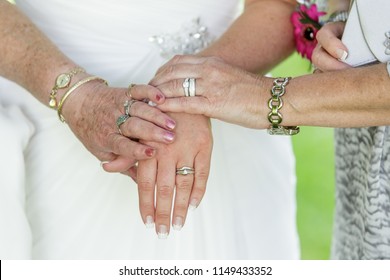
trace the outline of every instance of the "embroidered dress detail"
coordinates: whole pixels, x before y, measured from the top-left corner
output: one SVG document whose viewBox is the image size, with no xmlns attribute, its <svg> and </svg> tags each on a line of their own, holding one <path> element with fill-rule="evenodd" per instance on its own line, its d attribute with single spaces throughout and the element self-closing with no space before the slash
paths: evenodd
<svg viewBox="0 0 390 280">
<path fill-rule="evenodd" d="M 160 52 L 161 56 L 168 59 L 178 54 L 194 54 L 199 52 L 208 46 L 213 40 L 213 36 L 211 36 L 206 26 L 202 24 L 200 18 L 196 18 L 188 24 L 183 26 L 178 32 L 174 33 L 169 33 L 158 35 L 152 36 L 149 40 L 154 43 L 160 48 Z"/>
</svg>

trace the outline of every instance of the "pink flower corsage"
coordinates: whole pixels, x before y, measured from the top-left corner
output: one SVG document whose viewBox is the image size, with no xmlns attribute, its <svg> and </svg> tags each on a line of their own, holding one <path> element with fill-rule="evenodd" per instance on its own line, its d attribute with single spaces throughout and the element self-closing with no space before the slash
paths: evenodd
<svg viewBox="0 0 390 280">
<path fill-rule="evenodd" d="M 292 13 L 291 19 L 294 29 L 294 38 L 297 51 L 301 54 L 302 57 L 305 57 L 311 61 L 312 54 L 314 49 L 317 44 L 316 35 L 318 31 L 322 25 L 319 19 L 322 16 L 326 14 L 326 13 L 317 10 L 317 5 L 309 2 L 310 1 L 304 1 L 304 4 L 298 4 L 296 11 Z"/>
</svg>

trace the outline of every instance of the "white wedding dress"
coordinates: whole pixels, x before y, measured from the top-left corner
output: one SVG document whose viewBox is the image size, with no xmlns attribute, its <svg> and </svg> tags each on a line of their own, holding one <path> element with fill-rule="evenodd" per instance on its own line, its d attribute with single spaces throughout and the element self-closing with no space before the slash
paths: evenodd
<svg viewBox="0 0 390 280">
<path fill-rule="evenodd" d="M 137 188 L 130 178 L 119 174 L 110 174 L 103 171 L 98 160 L 88 152 L 65 125 L 60 123 L 55 112 L 39 103 L 24 90 L 11 82 L 1 78 L 0 83 L 1 174 L 0 182 L 0 259 L 7 259 L 259 259 L 299 259 L 299 246 L 296 225 L 294 158 L 289 138 L 270 136 L 264 131 L 257 131 L 213 121 L 214 146 L 211 171 L 206 194 L 198 209 L 190 213 L 185 226 L 180 232 L 172 230 L 167 240 L 159 240 L 154 230 L 145 228 L 139 213 Z M 16 3 L 60 49 L 89 72 L 107 79 L 111 86 L 127 87 L 129 83 L 146 83 L 166 60 L 161 53 L 162 48 L 165 54 L 197 48 L 199 43 L 219 36 L 235 18 L 239 10 L 239 0 L 169 0 L 164 1 L 140 0 L 83 0 L 75 1 L 53 0 L 20 0 Z M 198 18 L 205 29 L 199 28 L 200 35 L 188 40 L 188 33 L 199 27 L 193 20 Z M 149 40 L 154 35 L 154 42 Z"/>
</svg>

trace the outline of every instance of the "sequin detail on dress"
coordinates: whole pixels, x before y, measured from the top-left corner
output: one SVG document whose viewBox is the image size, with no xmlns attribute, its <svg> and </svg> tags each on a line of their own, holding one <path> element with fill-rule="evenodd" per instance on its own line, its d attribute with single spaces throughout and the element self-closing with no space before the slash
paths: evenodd
<svg viewBox="0 0 390 280">
<path fill-rule="evenodd" d="M 213 36 L 211 36 L 209 32 L 207 27 L 202 24 L 200 18 L 196 18 L 188 24 L 183 26 L 178 32 L 174 33 L 167 33 L 160 35 L 156 35 L 149 38 L 149 40 L 157 45 L 160 49 L 160 53 L 162 57 L 168 59 L 178 54 L 194 54 L 199 52 L 208 46 L 213 40 Z"/>
</svg>

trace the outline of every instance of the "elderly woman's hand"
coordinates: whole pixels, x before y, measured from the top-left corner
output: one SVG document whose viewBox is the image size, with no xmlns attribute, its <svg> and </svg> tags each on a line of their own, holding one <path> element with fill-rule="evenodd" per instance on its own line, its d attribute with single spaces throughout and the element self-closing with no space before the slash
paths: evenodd
<svg viewBox="0 0 390 280">
<path fill-rule="evenodd" d="M 269 91 L 272 86 L 272 80 L 258 76 L 252 74 L 224 63 L 221 59 L 212 57 L 181 56 L 177 56 L 162 67 L 149 84 L 155 86 L 163 92 L 166 97 L 180 97 L 178 98 L 166 98 L 164 104 L 157 106 L 164 111 L 175 112 L 182 112 L 194 114 L 201 114 L 224 121 L 252 128 L 264 128 L 268 127 L 267 114 L 266 110 L 269 97 Z M 184 92 L 183 83 L 187 77 L 195 78 L 195 97 L 184 97 Z"/>
<path fill-rule="evenodd" d="M 346 69 L 350 67 L 342 61 L 345 60 L 348 54 L 348 51 L 346 47 L 340 39 L 344 31 L 345 23 L 341 22 L 335 22 L 333 23 L 329 23 L 323 26 L 318 32 L 316 36 L 318 43 L 316 47 L 313 52 L 312 58 L 312 62 L 315 67 L 323 72 L 329 71 Z"/>
<path fill-rule="evenodd" d="M 139 101 L 132 104 L 129 111 L 131 117 L 122 124 L 119 131 L 116 124 L 118 117 L 125 114 L 124 110 L 124 102 L 130 98 L 126 96 L 127 89 L 108 87 L 100 82 L 94 81 L 86 84 L 81 87 L 69 97 L 64 105 L 62 113 L 66 121 L 74 133 L 89 151 L 97 157 L 100 161 L 104 162 L 103 167 L 107 172 L 119 172 L 126 173 L 135 179 L 135 170 L 131 168 L 136 164 L 137 161 L 153 158 L 156 154 L 156 149 L 151 146 L 139 143 L 138 140 L 153 141 L 167 144 L 173 142 L 174 136 L 173 129 L 175 125 L 175 121 L 171 118 L 157 109 L 144 102 Z M 164 101 L 164 96 L 156 89 L 150 86 L 144 85 L 136 86 L 141 94 L 158 105 Z"/>
</svg>

